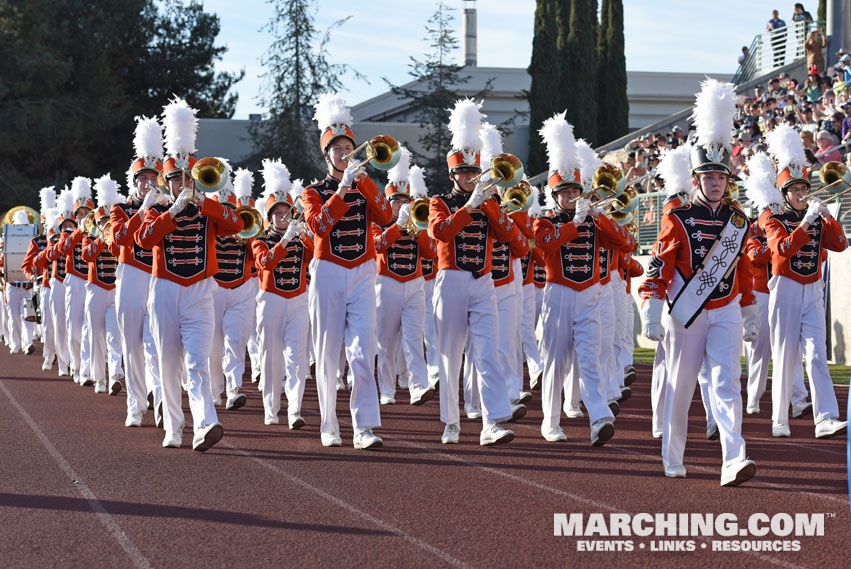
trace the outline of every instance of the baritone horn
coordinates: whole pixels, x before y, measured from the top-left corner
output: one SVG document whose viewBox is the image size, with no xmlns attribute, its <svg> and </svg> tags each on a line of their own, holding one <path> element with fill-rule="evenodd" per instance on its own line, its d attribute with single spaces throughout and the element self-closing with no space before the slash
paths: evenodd
<svg viewBox="0 0 851 569">
<path fill-rule="evenodd" d="M 504 209 L 510 214 L 523 211 L 527 211 L 532 205 L 532 188 L 528 181 L 522 180 L 517 184 L 510 188 L 503 189 L 500 195 L 501 200 L 500 207 Z"/>
<path fill-rule="evenodd" d="M 810 196 L 823 192 L 838 193 L 851 185 L 851 173 L 845 165 L 838 161 L 829 161 L 822 166 L 819 172 L 819 179 L 824 185 Z"/>
<path fill-rule="evenodd" d="M 485 192 L 497 186 L 504 188 L 512 188 L 522 181 L 524 171 L 522 163 L 515 155 L 507 153 L 502 153 L 493 157 L 488 168 L 480 174 L 470 180 L 471 183 L 476 183 L 488 175 L 488 180 L 484 188 Z"/>
<path fill-rule="evenodd" d="M 605 162 L 596 169 L 592 178 L 592 188 L 603 196 L 612 197 L 622 192 L 622 189 L 619 190 L 619 183 L 623 178 L 623 172 L 616 166 Z"/>
<path fill-rule="evenodd" d="M 210 157 L 200 159 L 196 162 L 191 171 L 191 177 L 196 181 L 195 188 L 204 193 L 215 193 L 222 189 L 226 184 L 228 177 L 228 169 L 224 162 L 216 158 Z"/>
<path fill-rule="evenodd" d="M 263 230 L 263 218 L 257 210 L 249 206 L 243 206 L 236 209 L 237 215 L 241 218 L 243 225 L 243 229 L 237 233 L 238 239 L 244 241 L 261 234 Z"/>
<path fill-rule="evenodd" d="M 343 156 L 343 160 L 354 162 L 354 158 L 362 149 L 366 149 L 366 156 L 365 160 L 353 164 L 354 167 L 359 168 L 371 162 L 377 168 L 381 170 L 389 170 L 395 166 L 399 161 L 401 157 L 400 146 L 396 139 L 388 135 L 379 135 L 361 144 L 350 153 Z"/>
<path fill-rule="evenodd" d="M 429 205 L 429 198 L 423 197 L 419 197 L 412 202 L 409 209 L 409 216 L 406 222 L 405 228 L 410 236 L 416 237 L 423 231 L 428 229 Z"/>
</svg>

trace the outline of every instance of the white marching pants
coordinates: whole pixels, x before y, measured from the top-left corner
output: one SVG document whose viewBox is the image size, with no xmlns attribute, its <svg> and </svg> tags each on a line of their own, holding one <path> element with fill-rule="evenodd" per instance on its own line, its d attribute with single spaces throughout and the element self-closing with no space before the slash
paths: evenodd
<svg viewBox="0 0 851 569">
<path fill-rule="evenodd" d="M 24 320 L 24 309 L 23 307 L 24 299 L 31 298 L 33 293 L 32 289 L 26 289 L 7 284 L 7 311 L 9 338 L 10 346 L 12 351 L 16 351 L 24 349 L 33 344 L 35 333 L 35 323 Z"/>
<path fill-rule="evenodd" d="M 578 365 L 578 376 L 581 393 L 591 424 L 600 419 L 614 419 L 604 396 L 603 383 L 604 379 L 601 374 L 600 357 L 602 332 L 599 305 L 603 287 L 598 283 L 580 291 L 556 283 L 547 283 L 544 288 L 541 316 L 542 323 L 542 336 L 540 346 L 544 367 L 541 396 L 544 417 L 541 428 L 543 434 L 559 427 L 562 404 L 563 381 L 575 359 Z"/>
<path fill-rule="evenodd" d="M 105 381 L 119 375 L 124 375 L 121 359 L 122 354 L 120 345 L 115 308 L 115 290 L 107 290 L 97 285 L 89 283 L 85 303 L 85 315 L 88 325 L 91 350 L 91 378 L 96 381 Z"/>
<path fill-rule="evenodd" d="M 404 282 L 400 282 L 391 277 L 379 274 L 376 279 L 376 333 L 378 361 L 378 384 L 380 393 L 391 395 L 395 393 L 397 372 L 401 375 L 407 369 L 409 386 L 416 385 L 425 389 L 428 385 L 428 372 L 423 352 L 423 333 L 425 322 L 425 302 L 424 281 L 421 277 Z M 398 369 L 396 364 L 400 343 L 405 364 L 403 369 Z"/>
<path fill-rule="evenodd" d="M 260 364 L 260 353 L 261 349 L 258 338 L 257 321 L 256 298 L 259 293 L 259 278 L 253 277 L 244 285 L 251 285 L 253 292 L 253 297 L 255 301 L 254 309 L 252 311 L 252 316 L 250 332 L 246 346 L 249 357 L 251 363 L 252 375 L 255 376 L 259 374 Z"/>
<path fill-rule="evenodd" d="M 288 299 L 272 292 L 260 291 L 256 297 L 257 305 L 258 338 L 260 349 L 260 361 L 263 405 L 266 418 L 276 417 L 281 407 L 282 370 L 285 370 L 286 380 L 285 391 L 288 404 L 288 415 L 301 414 L 303 396 L 308 368 L 309 317 L 308 312 L 308 295 L 304 294 Z"/>
<path fill-rule="evenodd" d="M 497 309 L 492 278 L 489 274 L 476 279 L 467 271 L 441 269 L 437 273 L 434 296 L 435 329 L 440 365 L 440 395 L 441 421 L 448 425 L 460 423 L 459 400 L 459 376 L 462 354 L 468 333 L 471 337 L 473 361 L 477 372 L 479 392 L 481 396 L 482 420 L 485 426 L 503 421 L 512 416 L 505 376 L 509 372 L 497 368 L 497 350 L 493 340 L 498 337 Z"/>
<path fill-rule="evenodd" d="M 537 287 L 531 284 L 521 285 L 522 295 L 522 301 L 521 322 L 520 329 L 522 341 L 522 347 L 530 377 L 531 378 L 542 371 L 543 365 L 538 344 L 536 340 L 535 329 L 537 317 L 536 296 Z"/>
<path fill-rule="evenodd" d="M 125 379 L 127 395 L 127 411 L 132 414 L 145 413 L 147 392 L 154 395 L 154 406 L 159 405 L 162 399 L 162 391 L 160 378 L 159 361 L 154 340 L 150 330 L 150 314 L 147 309 L 150 286 L 152 277 L 150 273 L 125 263 L 119 263 L 116 272 L 115 307 L 117 323 L 125 365 Z"/>
<path fill-rule="evenodd" d="M 51 278 L 50 310 L 54 329 L 54 342 L 57 358 L 58 371 L 68 371 L 70 364 L 69 344 L 67 339 L 68 331 L 66 326 L 65 303 L 65 285 L 63 281 Z"/>
<path fill-rule="evenodd" d="M 376 299 L 375 295 L 376 265 L 375 261 L 367 261 L 353 268 L 347 268 L 325 260 L 315 259 L 310 263 L 311 279 L 308 296 L 309 315 L 311 323 L 316 361 L 317 390 L 321 415 L 320 433 L 340 432 L 336 412 L 336 379 L 340 363 L 341 350 L 345 345 L 345 354 L 354 379 L 350 399 L 350 409 L 354 429 L 377 427 L 381 425 L 378 398 L 374 376 Z"/>
<path fill-rule="evenodd" d="M 425 356 L 429 379 L 429 386 L 433 388 L 436 387 L 439 381 L 439 361 L 440 357 L 437 351 L 437 347 L 435 338 L 434 311 L 434 297 L 435 279 L 424 280 L 425 316 L 424 340 L 425 348 Z"/>
<path fill-rule="evenodd" d="M 517 290 L 513 282 L 493 288 L 497 306 L 497 360 L 498 369 L 502 370 L 506 381 L 507 393 L 510 401 L 518 400 L 523 387 L 522 361 L 517 347 L 519 322 L 517 318 L 518 314 L 518 305 Z"/>
<path fill-rule="evenodd" d="M 621 278 L 619 270 L 612 273 L 612 280 L 615 308 L 615 331 L 614 346 L 615 358 L 614 367 L 620 378 L 618 383 L 623 386 L 624 373 L 627 367 L 631 364 L 633 348 L 633 340 L 631 335 L 633 314 L 631 308 L 632 299 L 626 293 L 626 282 Z"/>
<path fill-rule="evenodd" d="M 66 334 L 71 368 L 80 373 L 81 369 L 81 350 L 83 334 L 83 329 L 85 321 L 84 314 L 85 286 L 86 282 L 78 277 L 67 273 L 64 280 L 65 290 L 65 318 Z"/>
<path fill-rule="evenodd" d="M 464 403 L 476 409 L 481 409 L 481 396 L 479 388 L 480 379 L 478 373 L 474 364 L 475 360 L 472 337 L 469 333 L 466 338 L 463 371 L 463 385 Z"/>
<path fill-rule="evenodd" d="M 210 372 L 212 397 L 220 396 L 226 388 L 228 396 L 235 395 L 242 386 L 242 381 L 245 369 L 245 357 L 248 340 L 255 318 L 257 289 L 251 279 L 235 289 L 218 286 L 213 293 L 214 315 L 214 329 L 210 359 Z"/>
<path fill-rule="evenodd" d="M 604 381 L 605 389 L 604 393 L 608 401 L 617 400 L 621 395 L 620 385 L 623 379 L 623 373 L 616 370 L 617 364 L 615 350 L 616 330 L 617 326 L 615 302 L 615 288 L 611 281 L 607 284 L 601 284 L 601 291 L 597 308 L 601 325 L 601 346 L 598 350 L 602 380 Z"/>
<path fill-rule="evenodd" d="M 174 435 L 184 426 L 184 416 L 182 408 L 181 369 L 186 369 L 186 389 L 195 432 L 202 427 L 218 422 L 210 387 L 209 362 L 213 331 L 213 306 L 212 297 L 216 284 L 214 278 L 207 278 L 188 286 L 184 286 L 167 279 L 152 277 L 148 305 L 151 316 L 150 325 L 159 358 L 159 368 L 162 385 L 164 431 L 169 435 Z"/>
<path fill-rule="evenodd" d="M 55 339 L 55 334 L 52 315 L 51 304 L 51 295 L 52 289 L 48 286 L 40 286 L 41 313 L 42 321 L 41 327 L 42 331 L 43 353 L 45 359 L 50 359 L 56 356 Z"/>
<path fill-rule="evenodd" d="M 704 309 L 687 330 L 669 317 L 664 339 L 666 356 L 666 377 L 664 395 L 662 457 L 668 466 L 682 465 L 687 434 L 689 409 L 701 367 L 705 366 L 709 381 L 709 404 L 720 434 L 723 465 L 746 459 L 745 442 L 741 435 L 742 412 L 740 359 L 742 339 L 742 322 L 741 309 L 737 298 L 727 305 L 713 310 Z"/>
<path fill-rule="evenodd" d="M 827 364 L 824 300 L 824 286 L 821 280 L 806 285 L 789 278 L 775 275 L 769 281 L 769 325 L 771 332 L 772 355 L 774 364 L 772 379 L 772 420 L 775 425 L 787 425 L 795 373 L 801 366 L 801 352 L 803 355 L 811 389 L 814 423 L 818 424 L 826 419 L 839 417 L 838 405 Z"/>
</svg>

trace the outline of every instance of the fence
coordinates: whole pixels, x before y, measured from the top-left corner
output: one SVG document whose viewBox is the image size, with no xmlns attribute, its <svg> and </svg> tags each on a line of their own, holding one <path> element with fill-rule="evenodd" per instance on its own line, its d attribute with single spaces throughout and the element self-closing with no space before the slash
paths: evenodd
<svg viewBox="0 0 851 569">
<path fill-rule="evenodd" d="M 782 28 L 758 34 L 751 43 L 748 54 L 740 65 L 733 77 L 732 82 L 737 85 L 766 74 L 797 61 L 805 56 L 804 44 L 808 32 L 816 28 L 815 23 L 800 21 Z"/>
</svg>

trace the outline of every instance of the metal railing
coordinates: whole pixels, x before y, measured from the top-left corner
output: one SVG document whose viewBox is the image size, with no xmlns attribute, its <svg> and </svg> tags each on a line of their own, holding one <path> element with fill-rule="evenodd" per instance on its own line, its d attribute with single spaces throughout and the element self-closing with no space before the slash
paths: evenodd
<svg viewBox="0 0 851 569">
<path fill-rule="evenodd" d="M 798 60 L 805 56 L 804 44 L 808 32 L 817 28 L 813 22 L 799 21 L 778 29 L 756 35 L 749 47 L 748 54 L 738 68 L 731 81 L 737 85 L 785 66 Z"/>
</svg>

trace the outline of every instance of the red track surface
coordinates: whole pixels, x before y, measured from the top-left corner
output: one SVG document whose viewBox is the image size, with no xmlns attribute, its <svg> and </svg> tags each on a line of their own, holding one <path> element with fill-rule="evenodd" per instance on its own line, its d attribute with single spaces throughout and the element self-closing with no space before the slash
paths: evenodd
<svg viewBox="0 0 851 569">
<path fill-rule="evenodd" d="M 537 393 L 527 417 L 514 427 L 517 438 L 505 447 L 485 448 L 478 446 L 479 421 L 462 420 L 461 445 L 442 446 L 437 400 L 417 408 L 402 403 L 382 408 L 384 448 L 374 452 L 353 450 L 346 394 L 338 394 L 344 447 L 331 449 L 320 447 L 315 385 L 309 382 L 305 398 L 306 428 L 292 433 L 285 425 L 265 427 L 258 390 L 247 385 L 248 406 L 235 412 L 220 411 L 226 437 L 206 455 L 192 452 L 188 429 L 182 449 L 161 449 L 162 432 L 154 428 L 150 412 L 142 429 L 124 428 L 125 393 L 112 398 L 40 370 L 40 356 L 7 355 L 0 353 L 0 451 L 0 558 L 4 567 L 249 567 L 274 564 L 284 567 L 611 567 L 615 566 L 702 567 L 847 567 L 847 541 L 851 534 L 845 466 L 845 438 L 814 440 L 812 418 L 792 420 L 792 439 L 771 439 L 768 395 L 762 400 L 763 414 L 745 417 L 744 431 L 750 457 L 758 463 L 756 479 L 740 488 L 720 488 L 720 446 L 705 439 L 701 406 L 695 399 L 686 456 L 687 479 L 670 480 L 662 476 L 659 441 L 651 438 L 649 426 L 649 368 L 639 365 L 639 378 L 616 423 L 616 437 L 603 448 L 590 447 L 587 420 L 562 420 L 569 441 L 549 444 L 539 436 L 541 412 Z M 711 551 L 712 539 L 697 539 L 694 553 L 649 552 L 653 538 L 634 538 L 633 552 L 578 552 L 579 537 L 553 537 L 553 513 L 732 512 L 742 520 L 754 512 L 826 513 L 825 536 L 800 539 L 801 552 L 740 553 Z M 837 387 L 841 410 L 847 403 L 847 387 Z"/>
</svg>

